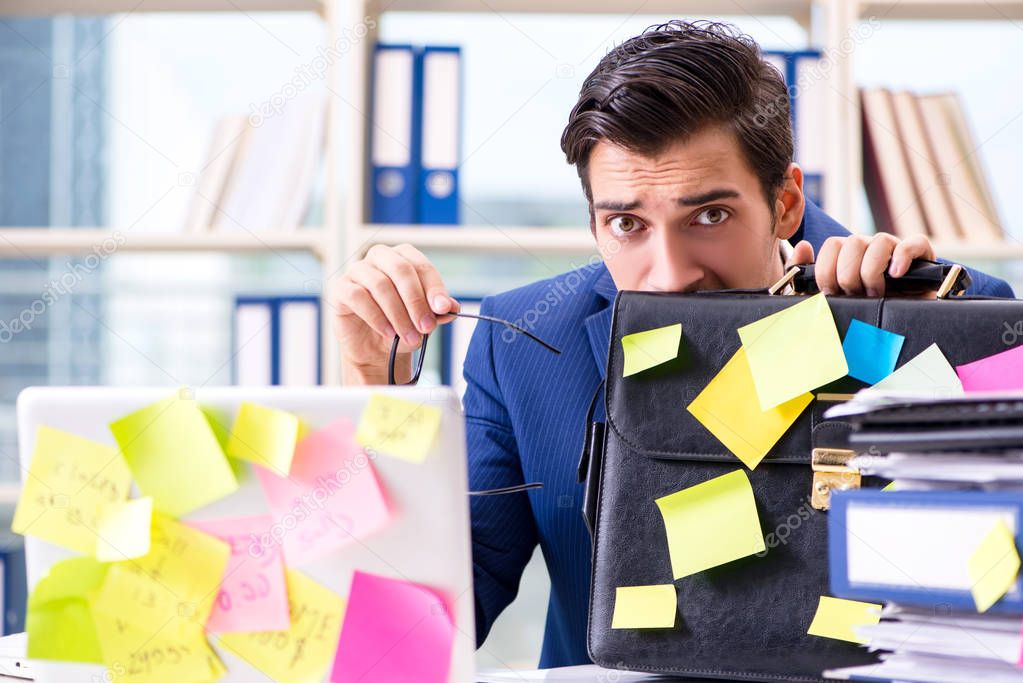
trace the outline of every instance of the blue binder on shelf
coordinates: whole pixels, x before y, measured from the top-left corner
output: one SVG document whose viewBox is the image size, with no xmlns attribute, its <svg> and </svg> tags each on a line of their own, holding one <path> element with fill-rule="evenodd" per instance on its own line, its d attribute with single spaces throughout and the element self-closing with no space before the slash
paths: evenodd
<svg viewBox="0 0 1023 683">
<path fill-rule="evenodd" d="M 321 330 L 320 299 L 314 296 L 242 296 L 235 299 L 232 339 L 233 359 L 232 380 L 235 385 L 256 386 L 278 385 L 291 386 L 313 386 L 320 383 L 321 369 Z"/>
<path fill-rule="evenodd" d="M 418 79 L 422 94 L 420 121 L 421 128 L 418 138 L 420 144 L 418 186 L 418 222 L 422 224 L 459 224 L 459 182 L 458 172 L 463 104 L 461 48 L 454 46 L 428 46 L 423 49 L 418 61 Z"/>
<path fill-rule="evenodd" d="M 411 224 L 417 222 L 418 155 L 421 108 L 420 79 L 416 77 L 421 50 L 411 45 L 376 44 L 371 72 L 370 157 L 370 221 L 381 224 Z"/>
<path fill-rule="evenodd" d="M 931 608 L 938 605 L 955 610 L 976 612 L 967 562 L 979 543 L 1000 519 L 1013 533 L 1017 550 L 1022 544 L 1023 492 L 951 491 L 882 491 L 878 489 L 833 491 L 828 516 L 830 587 L 832 594 L 838 597 L 871 602 L 892 602 Z M 995 613 L 1023 613 L 1023 593 L 1018 576 L 1012 587 L 989 611 Z"/>
<path fill-rule="evenodd" d="M 824 207 L 824 177 L 827 136 L 826 94 L 827 82 L 826 74 L 819 74 L 814 72 L 820 63 L 823 54 L 818 50 L 801 50 L 797 51 L 764 51 L 765 59 L 780 70 L 788 87 L 790 102 L 790 112 L 795 148 L 794 155 L 804 174 L 803 190 L 806 196 L 819 206 Z"/>
</svg>

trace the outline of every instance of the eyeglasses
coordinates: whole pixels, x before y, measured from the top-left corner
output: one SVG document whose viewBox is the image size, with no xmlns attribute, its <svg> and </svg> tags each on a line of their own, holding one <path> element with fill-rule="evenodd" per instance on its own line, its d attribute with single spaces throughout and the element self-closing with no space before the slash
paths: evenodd
<svg viewBox="0 0 1023 683">
<path fill-rule="evenodd" d="M 457 312 L 443 314 L 466 318 L 473 318 L 478 320 L 500 324 L 513 331 L 521 334 L 554 353 L 560 355 L 561 350 L 546 342 L 525 329 L 509 321 L 486 315 Z M 395 365 L 400 338 L 395 334 L 389 354 L 388 365 L 388 385 L 394 385 L 398 384 L 395 380 Z M 414 374 L 409 382 L 404 383 L 404 385 L 414 385 L 418 383 L 423 366 L 429 334 L 424 334 Z"/>
</svg>

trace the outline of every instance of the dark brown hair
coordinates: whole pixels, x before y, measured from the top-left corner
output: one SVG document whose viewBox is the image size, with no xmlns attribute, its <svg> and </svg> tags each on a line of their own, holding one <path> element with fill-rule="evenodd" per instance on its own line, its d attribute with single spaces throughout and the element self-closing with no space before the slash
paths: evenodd
<svg viewBox="0 0 1023 683">
<path fill-rule="evenodd" d="M 596 141 L 603 140 L 645 156 L 654 156 L 669 145 L 713 125 L 721 125 L 735 134 L 749 166 L 758 177 L 765 197 L 774 214 L 774 196 L 782 184 L 793 155 L 788 93 L 779 71 L 764 60 L 758 44 L 731 24 L 704 21 L 690 22 L 674 20 L 647 29 L 608 52 L 584 82 L 560 142 L 569 164 L 575 164 L 590 208 L 591 229 L 594 221 L 593 200 L 588 174 L 589 155 Z"/>
</svg>

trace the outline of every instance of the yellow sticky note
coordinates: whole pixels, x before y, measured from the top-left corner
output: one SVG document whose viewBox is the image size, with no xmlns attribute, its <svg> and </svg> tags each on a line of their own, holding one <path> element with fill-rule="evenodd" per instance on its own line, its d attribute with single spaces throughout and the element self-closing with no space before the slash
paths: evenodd
<svg viewBox="0 0 1023 683">
<path fill-rule="evenodd" d="M 999 520 L 983 539 L 968 561 L 968 566 L 971 583 L 971 591 L 978 612 L 984 613 L 1001 598 L 1015 583 L 1021 563 L 1012 533 L 1004 521 Z"/>
<path fill-rule="evenodd" d="M 686 409 L 749 468 L 754 469 L 813 399 L 812 393 L 805 393 L 767 411 L 761 410 L 744 348 L 739 349 Z"/>
<path fill-rule="evenodd" d="M 744 557 L 764 551 L 765 545 L 751 485 L 745 471 L 739 469 L 655 500 L 663 518 L 674 580 Z"/>
<path fill-rule="evenodd" d="M 672 628 L 675 622 L 677 605 L 676 590 L 674 584 L 639 586 L 617 587 L 611 629 L 666 628 Z"/>
<path fill-rule="evenodd" d="M 895 481 L 891 481 L 882 488 L 881 487 L 881 491 L 895 491 L 896 489 L 896 483 Z"/>
<path fill-rule="evenodd" d="M 38 582 L 29 596 L 26 615 L 26 631 L 28 636 L 27 653 L 28 658 L 61 661 L 99 663 L 103 661 L 100 645 L 90 610 L 89 596 L 101 586 L 108 567 L 90 558 L 80 557 L 61 561 L 51 566 L 48 573 Z"/>
<path fill-rule="evenodd" d="M 825 295 L 817 294 L 778 312 L 739 328 L 738 332 L 748 359 L 761 409 L 768 410 L 830 382 L 845 376 L 849 371 L 841 341 Z"/>
<path fill-rule="evenodd" d="M 38 426 L 32 459 L 13 519 L 12 530 L 17 533 L 31 535 L 86 555 L 94 554 L 96 546 L 96 527 L 100 510 L 106 505 L 123 501 L 130 491 L 131 473 L 116 449 L 81 437 L 45 426 Z"/>
<path fill-rule="evenodd" d="M 146 555 L 150 548 L 150 532 L 152 520 L 152 498 L 145 497 L 106 506 L 101 512 L 97 524 L 97 533 L 96 558 L 101 561 L 119 561 L 136 558 Z"/>
<path fill-rule="evenodd" d="M 420 463 L 425 459 L 436 438 L 440 426 L 441 412 L 438 408 L 381 394 L 373 394 L 364 408 L 356 434 L 356 441 L 361 445 L 415 463 Z"/>
<path fill-rule="evenodd" d="M 682 325 L 676 324 L 623 336 L 621 340 L 623 350 L 624 362 L 623 377 L 627 377 L 674 359 L 678 356 L 682 335 Z"/>
<path fill-rule="evenodd" d="M 300 421 L 297 416 L 289 412 L 243 401 L 240 407 L 231 430 L 226 453 L 232 457 L 252 462 L 269 469 L 279 476 L 285 476 L 290 472 L 291 464 L 300 430 Z"/>
<path fill-rule="evenodd" d="M 207 621 L 226 569 L 230 553 L 229 546 L 218 539 L 156 512 L 152 519 L 150 552 L 138 559 L 112 563 L 94 603 L 95 608 L 112 616 L 125 618 L 142 627 L 161 623 L 168 633 L 184 633 L 194 627 L 203 627 Z"/>
<path fill-rule="evenodd" d="M 812 635 L 863 644 L 869 642 L 857 636 L 853 630 L 853 626 L 876 625 L 880 620 L 881 605 L 825 596 L 821 596 L 817 610 L 807 633 Z"/>
<path fill-rule="evenodd" d="M 219 643 L 239 656 L 279 683 L 302 683 L 321 680 L 333 662 L 346 605 L 344 599 L 297 571 L 288 569 L 287 574 L 288 598 L 292 622 L 290 630 L 243 633 L 226 633 L 219 636 Z"/>
<path fill-rule="evenodd" d="M 226 669 L 208 643 L 203 629 L 198 625 L 175 632 L 163 627 L 161 623 L 140 623 L 131 619 L 126 615 L 116 615 L 101 611 L 93 613 L 105 664 L 118 683 L 178 683 L 182 681 L 215 681 L 225 673 Z"/>
<path fill-rule="evenodd" d="M 110 424 L 110 428 L 142 493 L 153 498 L 154 509 L 178 517 L 230 494 L 238 488 L 238 483 L 210 426 L 195 400 L 176 394 L 121 418 Z"/>
</svg>

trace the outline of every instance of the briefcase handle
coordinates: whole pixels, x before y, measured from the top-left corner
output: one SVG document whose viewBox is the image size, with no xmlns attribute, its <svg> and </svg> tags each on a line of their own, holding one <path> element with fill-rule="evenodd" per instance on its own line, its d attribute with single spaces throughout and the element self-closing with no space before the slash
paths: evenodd
<svg viewBox="0 0 1023 683">
<path fill-rule="evenodd" d="M 962 295 L 972 282 L 967 270 L 959 264 L 942 263 L 923 259 L 913 260 L 907 272 L 901 277 L 895 278 L 884 272 L 886 296 L 908 296 L 936 292 L 939 299 Z M 819 290 L 815 277 L 814 263 L 792 266 L 786 274 L 767 290 L 771 294 L 817 294 Z"/>
</svg>

